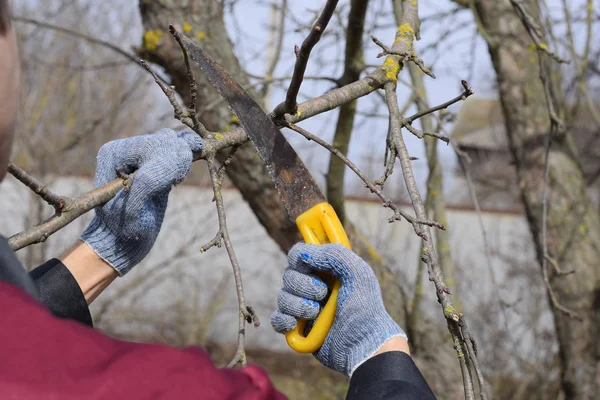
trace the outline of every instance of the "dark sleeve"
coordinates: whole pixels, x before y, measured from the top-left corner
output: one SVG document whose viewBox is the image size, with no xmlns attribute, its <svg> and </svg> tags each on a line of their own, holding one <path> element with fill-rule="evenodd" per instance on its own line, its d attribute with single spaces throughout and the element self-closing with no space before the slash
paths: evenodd
<svg viewBox="0 0 600 400">
<path fill-rule="evenodd" d="M 408 400 L 423 400 L 436 399 L 427 383 L 410 356 L 402 352 L 394 351 L 380 354 L 368 360 L 358 367 L 351 378 L 346 400 L 360 400 L 364 399 L 375 400 L 385 399 L 393 400 L 397 399 Z"/>
<path fill-rule="evenodd" d="M 39 293 L 31 278 L 27 273 L 25 269 L 16 257 L 12 249 L 5 238 L 0 235 L 0 282 L 5 282 L 18 287 L 23 290 L 35 299 L 39 299 Z"/>
<path fill-rule="evenodd" d="M 53 314 L 58 317 L 71 319 L 92 327 L 93 324 L 87 303 L 79 285 L 65 265 L 59 259 L 52 259 L 33 270 L 29 274 L 32 279 L 39 293 L 39 300 L 48 307 Z"/>
</svg>

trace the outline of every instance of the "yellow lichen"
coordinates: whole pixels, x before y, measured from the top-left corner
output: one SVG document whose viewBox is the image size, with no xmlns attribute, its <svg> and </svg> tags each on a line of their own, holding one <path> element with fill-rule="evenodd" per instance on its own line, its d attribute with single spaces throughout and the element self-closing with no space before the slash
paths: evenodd
<svg viewBox="0 0 600 400">
<path fill-rule="evenodd" d="M 444 310 L 447 313 L 454 313 L 456 312 L 455 308 L 451 305 L 449 305 L 445 307 Z"/>
<path fill-rule="evenodd" d="M 186 20 L 183 24 L 183 31 L 186 33 L 190 33 L 192 30 L 192 25 L 187 21 Z"/>
<path fill-rule="evenodd" d="M 206 32 L 202 31 L 200 31 L 196 33 L 195 37 L 199 40 L 203 40 L 205 39 L 207 35 Z"/>
<path fill-rule="evenodd" d="M 398 72 L 399 73 L 401 69 L 399 63 L 396 61 L 390 56 L 388 56 L 384 62 L 382 66 L 382 68 L 384 71 L 387 79 L 388 79 L 395 82 L 397 81 Z"/>
<path fill-rule="evenodd" d="M 412 39 L 414 36 L 414 31 L 412 27 L 407 23 L 403 23 L 405 24 L 400 25 L 398 29 L 397 30 L 397 36 L 400 36 Z"/>
<path fill-rule="evenodd" d="M 216 135 L 215 133 L 215 138 L 218 139 L 224 139 L 224 135 L 219 133 L 217 133 Z"/>
<path fill-rule="evenodd" d="M 237 124 L 238 124 L 239 126 L 240 122 L 237 116 L 234 114 L 233 116 L 232 114 L 231 121 L 232 123 Z"/>
<path fill-rule="evenodd" d="M 155 30 L 150 30 L 145 32 L 143 36 L 143 45 L 144 49 L 151 51 L 156 50 L 162 38 L 163 34 L 162 30 L 157 29 Z"/>
</svg>

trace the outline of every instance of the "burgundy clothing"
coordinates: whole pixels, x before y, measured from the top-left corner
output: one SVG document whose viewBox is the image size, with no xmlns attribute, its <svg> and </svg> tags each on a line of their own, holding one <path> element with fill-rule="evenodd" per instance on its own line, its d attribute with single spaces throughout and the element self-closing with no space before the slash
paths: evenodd
<svg viewBox="0 0 600 400">
<path fill-rule="evenodd" d="M 254 365 L 237 370 L 216 368 L 206 353 L 198 348 L 177 349 L 163 345 L 132 343 L 110 338 L 80 323 L 55 317 L 42 305 L 15 286 L 0 281 L 1 326 L 0 331 L 0 398 L 5 399 L 33 400 L 46 399 L 165 399 L 219 399 L 277 400 L 286 398 L 275 390 L 265 372 Z"/>
<path fill-rule="evenodd" d="M 255 366 L 234 370 L 217 368 L 200 348 L 177 349 L 162 345 L 131 343 L 110 338 L 92 329 L 92 321 L 86 301 L 77 282 L 63 263 L 54 258 L 27 274 L 13 253 L 5 238 L 0 235 L 0 400 L 101 399 L 119 400 L 156 399 L 247 399 L 251 400 L 286 399 L 283 395 L 276 392 L 264 371 Z M 350 381 L 346 400 L 411 400 L 436 399 L 410 356 L 400 352 L 387 352 L 371 358 L 358 367 Z"/>
</svg>

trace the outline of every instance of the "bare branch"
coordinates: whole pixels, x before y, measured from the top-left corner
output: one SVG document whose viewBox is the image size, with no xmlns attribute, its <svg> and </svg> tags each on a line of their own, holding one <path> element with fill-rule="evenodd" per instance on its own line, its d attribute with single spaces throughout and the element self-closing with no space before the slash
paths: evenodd
<svg viewBox="0 0 600 400">
<path fill-rule="evenodd" d="M 72 30 L 68 28 L 62 27 L 45 22 L 30 18 L 16 16 L 12 16 L 12 21 L 36 25 L 42 28 L 49 29 L 82 39 L 88 42 L 105 47 L 115 52 L 128 59 L 140 67 L 139 58 L 132 54 L 131 54 L 110 42 L 106 41 Z M 163 83 L 167 84 L 163 79 L 159 78 Z"/>
<path fill-rule="evenodd" d="M 371 38 L 374 43 L 380 47 L 383 51 L 377 55 L 377 59 L 386 55 L 396 55 L 402 58 L 401 62 L 410 61 L 414 62 L 421 70 L 424 73 L 434 79 L 436 79 L 435 75 L 430 69 L 426 67 L 423 60 L 416 55 L 415 51 L 400 52 L 392 50 L 375 37 L 373 35 Z"/>
<path fill-rule="evenodd" d="M 525 28 L 539 51 L 543 52 L 555 60 L 560 63 L 569 63 L 569 61 L 560 57 L 555 53 L 549 50 L 548 45 L 543 39 L 543 32 L 534 19 L 525 7 L 522 0 L 509 0 L 521 20 Z"/>
<path fill-rule="evenodd" d="M 245 366 L 247 361 L 245 350 L 245 322 L 252 323 L 257 327 L 260 323 L 257 316 L 251 307 L 246 306 L 242 281 L 241 271 L 237 257 L 233 248 L 227 227 L 225 209 L 222 194 L 222 184 L 224 176 L 224 165 L 218 169 L 214 155 L 207 158 L 207 162 L 211 179 L 219 222 L 219 230 L 233 268 L 236 289 L 238 301 L 239 315 L 238 346 L 234 357 L 228 366 L 232 367 L 238 364 Z"/>
<path fill-rule="evenodd" d="M 47 220 L 31 228 L 10 237 L 8 241 L 11 248 L 15 251 L 32 244 L 43 242 L 51 235 L 64 227 L 79 217 L 92 209 L 105 203 L 114 197 L 122 188 L 130 186 L 133 176 L 125 180 L 119 178 L 101 187 L 92 190 L 72 199 L 63 197 L 65 201 L 62 209 Z"/>
<path fill-rule="evenodd" d="M 204 139 L 208 134 L 207 130 L 200 122 L 196 112 L 197 90 L 197 86 L 193 71 L 190 66 L 189 55 L 182 41 L 181 34 L 175 29 L 173 25 L 169 25 L 170 32 L 179 45 L 183 53 L 186 70 L 189 82 L 190 96 L 190 103 L 187 108 L 187 114 L 193 123 L 192 129 L 196 132 Z"/>
<path fill-rule="evenodd" d="M 443 272 L 439 265 L 438 258 L 430 228 L 425 225 L 413 225 L 416 234 L 423 239 L 423 245 L 421 253 L 423 262 L 427 265 L 429 278 L 433 282 L 436 289 L 436 294 L 448 324 L 448 328 L 455 342 L 455 346 L 461 367 L 466 398 L 474 398 L 472 378 L 470 372 L 470 365 L 477 369 L 479 365 L 471 363 L 470 357 L 464 357 L 466 346 L 465 339 L 460 333 L 459 320 L 464 317 L 458 313 L 451 300 L 451 294 L 444 280 Z M 396 150 L 404 178 L 405 184 L 413 205 L 416 217 L 422 220 L 427 219 L 425 205 L 419 191 L 411 163 L 411 159 L 402 135 L 402 116 L 399 109 L 396 91 L 396 85 L 399 68 L 390 71 L 393 75 L 384 85 L 386 101 L 390 115 L 389 138 Z M 418 30 L 418 1 L 402 1 L 401 7 L 403 12 L 401 24 L 398 30 L 396 42 L 392 50 L 400 53 L 407 52 L 400 45 L 412 44 Z M 486 399 L 485 388 L 482 382 L 481 393 L 481 398 Z M 397 57 L 396 61 L 400 60 L 399 56 L 391 54 L 388 58 Z"/>
<path fill-rule="evenodd" d="M 358 167 L 353 163 L 342 153 L 337 149 L 323 140 L 289 121 L 290 117 L 286 115 L 287 127 L 299 133 L 309 140 L 314 141 L 329 151 L 345 163 L 365 184 L 370 191 L 379 197 L 382 202 L 384 207 L 390 208 L 394 211 L 394 215 L 388 219 L 389 222 L 393 222 L 401 219 L 401 217 L 405 219 L 414 226 L 417 225 L 424 225 L 433 226 L 443 230 L 446 228 L 438 222 L 424 219 L 420 220 L 406 213 L 397 205 L 392 202 L 392 200 L 385 196 L 375 183 L 366 177 Z"/>
<path fill-rule="evenodd" d="M 195 127 L 194 120 L 190 117 L 188 112 L 184 111 L 175 96 L 175 91 L 173 87 L 164 83 L 156 74 L 145 60 L 140 60 L 139 62 L 152 76 L 157 84 L 161 89 L 168 99 L 172 106 L 174 110 L 174 117 L 193 130 Z"/>
<path fill-rule="evenodd" d="M 406 119 L 406 123 L 411 124 L 416 120 L 424 116 L 446 108 L 460 101 L 464 101 L 468 97 L 474 94 L 474 92 L 465 80 L 461 80 L 461 84 L 464 90 L 461 94 L 450 100 L 437 106 L 418 112 L 412 116 Z"/>
<path fill-rule="evenodd" d="M 277 26 L 277 36 L 270 62 L 266 69 L 265 76 L 265 81 L 261 91 L 262 97 L 266 97 L 273 79 L 273 74 L 279 62 L 282 53 L 283 41 L 285 34 L 285 21 L 287 5 L 287 0 L 281 0 L 281 3 L 279 11 L 279 20 Z M 275 3 L 273 3 L 274 11 L 277 12 Z"/>
<path fill-rule="evenodd" d="M 12 162 L 8 164 L 8 172 L 18 180 L 29 188 L 46 202 L 50 205 L 54 207 L 56 212 L 59 213 L 64 208 L 65 204 L 69 199 L 58 195 L 52 192 L 43 184 L 31 176 Z"/>
<path fill-rule="evenodd" d="M 287 92 L 285 101 L 277 106 L 273 112 L 275 115 L 280 116 L 286 113 L 296 114 L 298 110 L 297 98 L 307 65 L 310 53 L 320 39 L 336 8 L 338 0 L 328 0 L 320 16 L 312 27 L 309 34 L 302 44 L 300 48 L 296 53 L 296 61 L 292 78 Z"/>
</svg>

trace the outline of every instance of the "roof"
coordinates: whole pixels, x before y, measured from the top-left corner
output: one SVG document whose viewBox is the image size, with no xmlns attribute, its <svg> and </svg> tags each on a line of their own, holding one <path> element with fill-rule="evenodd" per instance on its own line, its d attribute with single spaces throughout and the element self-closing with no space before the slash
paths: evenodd
<svg viewBox="0 0 600 400">
<path fill-rule="evenodd" d="M 503 117 L 499 101 L 497 99 L 470 97 L 463 104 L 460 109 L 452 131 L 451 136 L 456 139 L 461 146 L 472 147 L 482 149 L 496 150 L 500 148 L 506 148 L 507 142 Z"/>
<path fill-rule="evenodd" d="M 469 147 L 484 150 L 508 150 L 508 144 L 504 121 L 499 100 L 495 98 L 469 97 L 462 105 L 459 110 L 456 121 L 451 132 L 451 136 L 456 139 L 462 147 Z M 576 144 L 584 159 L 591 157 L 591 153 L 597 154 L 598 140 L 598 128 L 595 124 L 593 115 L 585 104 L 581 104 L 576 115 L 572 119 L 570 129 L 579 133 L 574 136 Z M 600 110 L 600 104 L 596 104 L 596 108 Z M 594 151 L 590 151 L 593 144 Z"/>
</svg>

